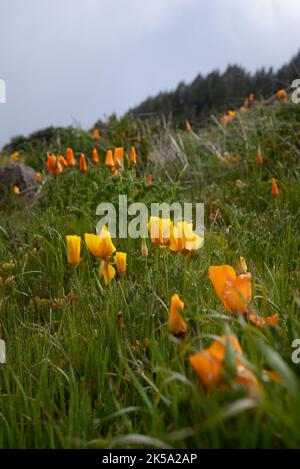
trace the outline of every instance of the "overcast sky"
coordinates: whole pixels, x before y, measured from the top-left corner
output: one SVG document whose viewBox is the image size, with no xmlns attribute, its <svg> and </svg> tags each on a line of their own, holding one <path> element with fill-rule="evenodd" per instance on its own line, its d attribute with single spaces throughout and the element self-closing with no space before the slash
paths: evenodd
<svg viewBox="0 0 300 469">
<path fill-rule="evenodd" d="M 216 68 L 224 70 L 228 63 L 238 63 L 252 71 L 261 66 L 279 67 L 300 49 L 300 0 L 0 0 L 0 78 L 5 80 L 7 89 L 6 104 L 0 104 L 0 148 L 12 135 L 25 134 L 50 125 L 67 125 L 76 122 L 89 129 L 98 118 L 113 112 L 120 114 L 159 91 L 173 89 L 181 79 L 189 83 L 200 72 L 204 74 Z"/>
</svg>

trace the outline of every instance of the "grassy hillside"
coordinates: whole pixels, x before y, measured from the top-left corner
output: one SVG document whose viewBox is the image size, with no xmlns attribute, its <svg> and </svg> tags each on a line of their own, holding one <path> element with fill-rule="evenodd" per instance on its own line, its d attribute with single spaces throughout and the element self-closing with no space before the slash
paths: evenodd
<svg viewBox="0 0 300 469">
<path fill-rule="evenodd" d="M 0 447 L 75 448 L 138 447 L 209 448 L 300 447 L 300 366 L 291 361 L 293 339 L 300 338 L 299 307 L 300 190 L 299 177 L 300 107 L 286 102 L 276 102 L 269 106 L 254 102 L 253 107 L 226 124 L 217 121 L 200 133 L 173 131 L 166 123 L 155 120 L 144 122 L 127 119 L 111 122 L 97 141 L 79 129 L 60 130 L 49 142 L 29 145 L 13 158 L 27 162 L 43 173 L 42 182 L 36 183 L 37 196 L 33 199 L 9 193 L 0 215 L 0 336 L 7 344 L 7 364 L 0 364 Z M 140 239 L 112 239 L 117 249 L 127 253 L 127 272 L 105 285 L 99 274 L 99 263 L 84 244 L 84 233 L 94 233 L 97 221 L 96 206 L 103 201 L 118 202 L 118 194 L 128 194 L 128 202 L 192 201 L 205 203 L 205 242 L 203 247 L 187 256 L 154 246 L 148 238 L 148 257 L 142 256 Z M 233 314 L 226 310 L 216 294 L 209 279 L 209 266 L 228 264 L 236 268 L 240 256 L 244 257 L 252 276 L 252 311 L 261 316 L 279 315 L 279 324 L 262 328 L 251 323 L 247 314 Z M 208 391 L 189 362 L 189 356 L 208 347 L 223 334 L 236 336 L 243 351 L 242 362 L 249 374 L 245 381 L 236 379 L 238 369 L 233 350 L 228 341 L 220 381 Z M 66 168 L 60 175 L 50 176 L 44 169 L 47 152 L 65 153 L 66 147 L 73 147 L 77 161 L 82 151 L 88 158 L 88 171 Z M 134 170 L 127 162 L 116 177 L 104 164 L 106 149 L 122 145 L 127 156 L 132 145 L 137 149 L 137 164 Z M 168 331 L 168 319 L 171 296 L 177 292 L 185 305 L 181 313 L 188 326 L 186 334 L 178 339 Z M 81 263 L 75 268 L 67 262 L 65 235 L 82 236 Z M 98 147 L 100 164 L 93 167 L 91 157 L 93 147 Z M 273 197 L 271 179 L 277 178 L 279 197 Z M 263 156 L 263 166 L 257 163 L 259 146 Z M 145 184 L 148 174 L 154 175 L 153 183 Z M 3 162 L 12 157 L 3 155 Z"/>
</svg>

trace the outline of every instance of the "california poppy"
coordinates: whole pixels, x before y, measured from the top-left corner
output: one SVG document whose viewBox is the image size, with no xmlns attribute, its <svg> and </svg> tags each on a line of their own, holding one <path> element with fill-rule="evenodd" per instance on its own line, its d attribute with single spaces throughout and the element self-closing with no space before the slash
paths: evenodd
<svg viewBox="0 0 300 469">
<path fill-rule="evenodd" d="M 114 259 L 115 260 L 118 273 L 123 274 L 126 272 L 126 264 L 127 254 L 123 252 L 116 252 Z"/>
<path fill-rule="evenodd" d="M 112 150 L 108 150 L 106 154 L 105 165 L 110 168 L 113 168 L 114 164 Z"/>
<path fill-rule="evenodd" d="M 100 258 L 105 260 L 109 259 L 111 255 L 115 252 L 116 249 L 112 242 L 110 234 L 106 226 L 104 226 L 101 231 L 100 235 L 96 235 L 87 233 L 85 235 L 85 241 L 87 246 L 89 250 L 96 258 Z"/>
<path fill-rule="evenodd" d="M 92 136 L 94 140 L 99 140 L 100 138 L 100 133 L 98 128 L 95 128 L 92 133 Z"/>
<path fill-rule="evenodd" d="M 181 311 L 184 307 L 184 303 L 181 300 L 178 294 L 174 294 L 171 299 L 171 302 L 169 314 L 168 327 L 169 331 L 176 336 L 180 336 L 185 334 L 187 330 L 187 324 L 180 313 L 180 309 Z"/>
<path fill-rule="evenodd" d="M 86 172 L 87 170 L 87 164 L 85 155 L 82 153 L 80 157 L 79 164 L 79 168 L 81 172 Z"/>
<path fill-rule="evenodd" d="M 53 153 L 48 156 L 46 164 L 47 169 L 50 173 L 54 174 L 56 169 L 56 157 Z"/>
<path fill-rule="evenodd" d="M 259 165 L 263 165 L 263 158 L 261 150 L 259 150 L 258 153 L 257 158 L 257 162 Z"/>
<path fill-rule="evenodd" d="M 279 317 L 278 313 L 275 314 L 271 316 L 266 317 L 262 316 L 259 316 L 254 313 L 250 312 L 249 314 L 249 318 L 252 323 L 258 327 L 263 328 L 264 328 L 270 325 L 277 325 L 279 321 Z"/>
<path fill-rule="evenodd" d="M 131 147 L 130 152 L 129 160 L 131 165 L 135 165 L 136 163 L 136 152 L 135 147 Z"/>
<path fill-rule="evenodd" d="M 115 269 L 111 264 L 109 261 L 103 261 L 101 265 L 100 271 L 100 275 L 102 275 L 104 279 L 105 285 L 106 285 L 115 277 L 116 273 Z"/>
<path fill-rule="evenodd" d="M 209 277 L 220 300 L 226 309 L 232 313 L 248 313 L 248 303 L 252 300 L 251 277 L 251 273 L 242 274 L 237 276 L 235 270 L 230 265 L 224 265 L 220 266 L 209 266 Z"/>
<path fill-rule="evenodd" d="M 168 245 L 171 243 L 171 239 L 173 228 L 173 222 L 169 219 L 164 219 L 157 217 L 150 217 L 148 224 L 148 227 L 152 243 L 155 245 L 163 247 Z"/>
<path fill-rule="evenodd" d="M 185 120 L 184 129 L 185 131 L 190 133 L 191 131 L 192 133 L 192 128 L 190 123 L 187 119 Z"/>
<path fill-rule="evenodd" d="M 35 181 L 37 182 L 41 182 L 42 178 L 42 174 L 38 171 L 37 170 L 35 177 Z"/>
<path fill-rule="evenodd" d="M 19 195 L 20 191 L 19 187 L 15 185 L 14 187 L 13 185 L 13 192 L 15 195 Z"/>
<path fill-rule="evenodd" d="M 59 155 L 58 158 L 59 163 L 63 166 L 66 167 L 68 166 L 68 164 L 66 160 L 63 155 Z"/>
<path fill-rule="evenodd" d="M 238 341 L 234 336 L 222 336 L 215 341 L 211 346 L 205 349 L 200 352 L 189 357 L 189 361 L 200 379 L 208 390 L 212 390 L 218 384 L 222 383 L 222 375 L 227 348 L 230 342 L 231 349 L 234 355 L 234 359 L 236 367 L 234 378 L 235 382 L 251 390 L 259 391 L 259 387 L 258 382 L 253 372 L 244 366 L 240 359 L 243 353 Z"/>
<path fill-rule="evenodd" d="M 95 147 L 93 150 L 92 156 L 92 160 L 93 164 L 97 165 L 99 162 L 99 156 L 98 151 Z"/>
<path fill-rule="evenodd" d="M 74 167 L 76 163 L 74 156 L 73 149 L 69 147 L 66 150 L 66 160 L 69 167 Z"/>
<path fill-rule="evenodd" d="M 122 165 L 124 161 L 124 148 L 122 147 L 115 147 L 114 150 L 114 160 L 113 158 L 114 163 L 114 167 L 116 168 L 119 166 L 117 165 Z"/>
<path fill-rule="evenodd" d="M 68 235 L 66 236 L 67 250 L 67 254 L 68 262 L 73 265 L 78 265 L 80 261 L 81 238 L 81 237 L 74 235 Z"/>
<path fill-rule="evenodd" d="M 278 197 L 279 195 L 279 191 L 276 179 L 274 178 L 272 178 L 272 194 L 274 197 Z"/>
<path fill-rule="evenodd" d="M 204 239 L 194 232 L 192 224 L 185 221 L 181 221 L 176 224 L 173 228 L 171 235 L 170 250 L 174 252 L 180 252 L 184 254 L 190 254 L 194 250 L 199 249 L 203 243 Z"/>
<path fill-rule="evenodd" d="M 281 89 L 277 91 L 276 95 L 278 99 L 282 100 L 286 100 L 288 99 L 288 95 L 286 91 L 283 89 Z"/>
<path fill-rule="evenodd" d="M 55 174 L 58 175 L 62 173 L 63 171 L 63 169 L 61 163 L 57 161 L 55 169 Z"/>
</svg>

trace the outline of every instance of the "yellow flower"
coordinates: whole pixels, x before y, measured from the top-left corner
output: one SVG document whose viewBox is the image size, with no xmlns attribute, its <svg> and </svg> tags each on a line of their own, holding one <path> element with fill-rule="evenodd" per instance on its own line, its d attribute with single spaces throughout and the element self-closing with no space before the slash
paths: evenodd
<svg viewBox="0 0 300 469">
<path fill-rule="evenodd" d="M 185 334 L 187 330 L 187 324 L 181 315 L 179 311 L 180 310 L 184 308 L 184 304 L 181 300 L 178 294 L 174 294 L 171 299 L 170 311 L 169 313 L 168 328 L 170 332 L 176 336 L 180 336 Z"/>
<path fill-rule="evenodd" d="M 240 256 L 239 260 L 237 264 L 237 270 L 239 274 L 246 274 L 248 270 L 247 267 L 246 261 L 245 261 L 244 257 Z"/>
<path fill-rule="evenodd" d="M 116 274 L 115 268 L 107 261 L 103 261 L 101 267 L 100 271 L 100 275 L 102 275 L 104 279 L 105 285 L 106 285 L 112 280 L 113 280 Z"/>
<path fill-rule="evenodd" d="M 96 258 L 100 258 L 105 260 L 109 259 L 111 255 L 115 252 L 116 249 L 112 242 L 110 234 L 106 226 L 104 226 L 101 231 L 100 235 L 96 235 L 87 233 L 85 235 L 85 241 L 87 246 L 89 250 Z"/>
<path fill-rule="evenodd" d="M 74 235 L 67 235 L 66 238 L 67 248 L 67 252 L 68 262 L 73 265 L 78 265 L 80 261 L 81 238 L 81 237 Z"/>
<path fill-rule="evenodd" d="M 150 217 L 148 224 L 148 228 L 150 233 L 151 240 L 154 245 L 162 246 L 166 246 L 170 244 L 173 230 L 173 222 L 169 219 L 162 219 L 158 217 Z"/>
<path fill-rule="evenodd" d="M 13 151 L 12 158 L 12 159 L 14 162 L 17 161 L 20 155 L 19 151 L 15 151 L 14 153 Z"/>
<path fill-rule="evenodd" d="M 177 225 L 173 229 L 171 240 L 170 249 L 175 252 L 180 252 L 184 254 L 190 254 L 192 250 L 196 250 L 200 248 L 204 241 L 203 238 L 196 234 L 193 230 L 192 224 L 185 221 L 177 222 Z"/>
<path fill-rule="evenodd" d="M 114 259 L 116 263 L 117 271 L 122 274 L 126 272 L 126 265 L 127 253 L 121 252 L 116 252 Z"/>
</svg>

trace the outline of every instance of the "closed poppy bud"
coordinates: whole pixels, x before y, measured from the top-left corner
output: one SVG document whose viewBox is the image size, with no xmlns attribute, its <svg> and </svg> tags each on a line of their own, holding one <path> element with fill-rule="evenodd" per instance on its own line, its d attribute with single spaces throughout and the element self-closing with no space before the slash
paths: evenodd
<svg viewBox="0 0 300 469">
<path fill-rule="evenodd" d="M 53 174 L 55 173 L 56 167 L 56 156 L 54 154 L 50 154 L 48 157 L 46 164 L 46 166 L 49 172 L 51 172 Z"/>
<path fill-rule="evenodd" d="M 86 172 L 87 170 L 87 164 L 85 155 L 82 153 L 80 157 L 79 164 L 79 168 L 81 172 Z"/>
<path fill-rule="evenodd" d="M 66 236 L 67 250 L 67 254 L 68 262 L 73 265 L 78 265 L 80 261 L 81 238 L 81 237 L 73 235 L 68 235 Z"/>
<path fill-rule="evenodd" d="M 100 134 L 99 129 L 95 128 L 92 133 L 92 136 L 94 140 L 99 140 L 100 138 Z"/>
<path fill-rule="evenodd" d="M 74 167 L 76 163 L 74 156 L 73 149 L 71 148 L 67 148 L 66 151 L 66 160 L 69 167 Z"/>
<path fill-rule="evenodd" d="M 244 257 L 240 256 L 237 266 L 237 270 L 239 274 L 243 274 L 247 273 L 247 265 L 245 260 Z"/>
<path fill-rule="evenodd" d="M 98 151 L 95 147 L 93 150 L 92 158 L 93 164 L 97 165 L 99 162 L 99 158 Z"/>
<path fill-rule="evenodd" d="M 272 194 L 274 197 L 278 197 L 279 195 L 279 191 L 276 179 L 274 178 L 272 178 Z"/>
<path fill-rule="evenodd" d="M 186 132 L 192 132 L 192 128 L 190 122 L 187 120 L 185 120 L 184 129 Z"/>
<path fill-rule="evenodd" d="M 153 175 L 149 174 L 151 175 L 148 175 L 145 181 L 145 185 L 149 185 L 152 184 L 153 180 Z"/>
<path fill-rule="evenodd" d="M 114 176 L 118 176 L 119 172 L 119 171 L 117 167 L 114 167 L 113 170 L 113 174 Z"/>
<path fill-rule="evenodd" d="M 283 89 L 279 90 L 278 90 L 276 94 L 277 98 L 281 100 L 287 100 L 288 98 L 287 92 Z"/>
<path fill-rule="evenodd" d="M 126 272 L 126 264 L 127 254 L 123 252 L 116 252 L 114 259 L 116 263 L 117 271 L 122 274 Z"/>
<path fill-rule="evenodd" d="M 114 160 L 113 158 L 114 163 L 114 167 L 118 167 L 118 165 L 122 165 L 124 161 L 124 148 L 122 147 L 115 147 L 114 150 Z"/>
<path fill-rule="evenodd" d="M 263 158 L 261 150 L 259 150 L 258 153 L 257 158 L 257 162 L 259 165 L 263 165 Z"/>
<path fill-rule="evenodd" d="M 141 253 L 143 257 L 148 257 L 148 249 L 146 239 L 142 239 L 141 248 Z"/>
<path fill-rule="evenodd" d="M 251 103 L 254 99 L 254 94 L 252 93 L 251 92 L 248 98 Z"/>
<path fill-rule="evenodd" d="M 15 185 L 14 187 L 13 185 L 13 192 L 15 195 L 19 195 L 20 191 L 19 187 Z"/>
<path fill-rule="evenodd" d="M 37 182 L 41 182 L 42 178 L 42 174 L 41 173 L 37 171 L 35 177 L 35 181 Z"/>
<path fill-rule="evenodd" d="M 106 261 L 102 262 L 100 270 L 100 275 L 103 276 L 105 284 L 106 286 L 112 280 L 113 280 L 116 274 L 115 268 L 112 266 L 110 262 Z"/>
<path fill-rule="evenodd" d="M 176 336 L 180 336 L 185 334 L 187 330 L 187 324 L 186 322 L 181 315 L 180 312 L 184 307 L 184 303 L 181 300 L 178 294 L 174 294 L 171 299 L 171 302 L 169 314 L 168 327 L 169 331 Z"/>
<path fill-rule="evenodd" d="M 68 166 L 68 164 L 66 160 L 63 155 L 59 155 L 58 158 L 59 163 L 63 166 L 66 167 Z"/>
<path fill-rule="evenodd" d="M 63 169 L 61 164 L 59 163 L 61 162 L 57 162 L 55 170 L 55 174 L 58 175 L 62 173 Z"/>
<path fill-rule="evenodd" d="M 113 158 L 112 150 L 108 150 L 106 154 L 105 165 L 110 168 L 113 168 L 114 167 L 114 163 Z"/>
<path fill-rule="evenodd" d="M 135 165 L 136 163 L 136 154 L 135 147 L 131 147 L 130 152 L 130 159 L 129 157 L 130 163 L 131 165 Z"/>
</svg>

